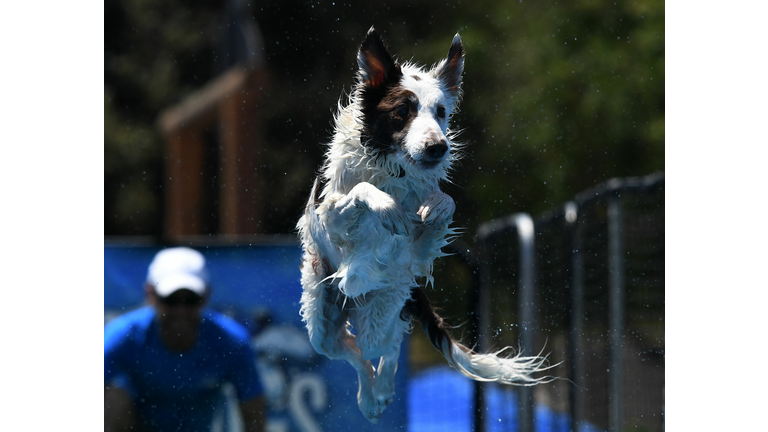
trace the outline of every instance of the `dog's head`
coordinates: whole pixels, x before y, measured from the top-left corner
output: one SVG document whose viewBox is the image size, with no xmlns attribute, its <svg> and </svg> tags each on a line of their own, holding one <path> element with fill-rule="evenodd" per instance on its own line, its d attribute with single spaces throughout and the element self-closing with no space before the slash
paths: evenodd
<svg viewBox="0 0 768 432">
<path fill-rule="evenodd" d="M 399 64 L 389 53 L 379 34 L 372 27 L 368 32 L 358 52 L 359 73 L 356 93 L 362 113 L 362 126 L 361 142 L 380 156 L 395 155 L 394 159 L 409 171 L 415 168 L 421 171 L 438 171 L 441 178 L 451 163 L 453 147 L 448 130 L 449 121 L 459 101 L 461 92 L 461 79 L 464 63 L 464 52 L 462 42 L 458 34 L 453 39 L 447 57 L 428 70 L 409 64 Z"/>
</svg>

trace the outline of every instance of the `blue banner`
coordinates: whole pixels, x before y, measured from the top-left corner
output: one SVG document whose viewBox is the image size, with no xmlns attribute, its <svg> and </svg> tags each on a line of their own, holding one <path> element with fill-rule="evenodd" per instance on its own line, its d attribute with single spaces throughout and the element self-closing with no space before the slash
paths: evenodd
<svg viewBox="0 0 768 432">
<path fill-rule="evenodd" d="M 195 247 L 206 257 L 213 289 L 209 306 L 231 316 L 246 326 L 253 335 L 252 342 L 257 353 L 256 361 L 267 395 L 269 410 L 267 432 L 282 432 L 401 431 L 407 429 L 408 421 L 407 415 L 408 339 L 403 343 L 396 380 L 396 396 L 383 415 L 378 425 L 370 424 L 359 411 L 356 400 L 358 385 L 356 372 L 349 364 L 317 355 L 309 344 L 306 331 L 299 315 L 299 302 L 302 290 L 299 269 L 301 250 L 298 244 L 274 245 L 203 246 Z M 154 246 L 131 246 L 106 244 L 104 251 L 104 295 L 105 321 L 144 304 L 143 284 L 150 261 L 161 248 Z"/>
</svg>

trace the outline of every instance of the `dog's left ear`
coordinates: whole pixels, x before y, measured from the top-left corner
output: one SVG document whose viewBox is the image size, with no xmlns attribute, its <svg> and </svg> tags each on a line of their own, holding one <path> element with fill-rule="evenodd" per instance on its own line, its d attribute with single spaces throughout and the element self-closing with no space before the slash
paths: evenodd
<svg viewBox="0 0 768 432">
<path fill-rule="evenodd" d="M 464 64 L 464 51 L 462 42 L 458 32 L 454 37 L 446 59 L 437 72 L 437 76 L 451 93 L 457 94 L 461 83 L 461 76 L 463 72 Z"/>
</svg>

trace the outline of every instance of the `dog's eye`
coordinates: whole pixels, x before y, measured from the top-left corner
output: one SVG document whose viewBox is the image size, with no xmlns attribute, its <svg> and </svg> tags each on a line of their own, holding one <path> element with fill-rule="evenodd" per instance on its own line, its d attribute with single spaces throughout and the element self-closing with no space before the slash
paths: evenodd
<svg viewBox="0 0 768 432">
<path fill-rule="evenodd" d="M 446 114 L 445 109 L 445 107 L 441 105 L 442 106 L 438 106 L 437 111 L 437 116 L 440 118 L 445 118 Z"/>
<path fill-rule="evenodd" d="M 397 115 L 401 117 L 405 117 L 408 113 L 409 110 L 407 105 L 403 104 L 402 104 L 398 106 L 396 110 Z"/>
</svg>

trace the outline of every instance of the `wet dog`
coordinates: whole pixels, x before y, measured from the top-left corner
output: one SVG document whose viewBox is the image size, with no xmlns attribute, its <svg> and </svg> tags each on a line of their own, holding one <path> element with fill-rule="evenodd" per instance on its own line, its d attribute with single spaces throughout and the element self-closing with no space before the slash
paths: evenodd
<svg viewBox="0 0 768 432">
<path fill-rule="evenodd" d="M 431 283 L 433 262 L 457 232 L 450 227 L 455 207 L 454 200 L 440 190 L 440 183 L 447 180 L 452 164 L 461 153 L 448 122 L 460 101 L 465 52 L 458 33 L 453 39 L 447 57 L 430 68 L 423 68 L 408 62 L 400 63 L 392 57 L 379 34 L 371 27 L 359 49 L 357 82 L 346 106 L 340 103 L 334 122 L 336 129 L 320 175 L 315 181 L 305 211 L 297 226 L 303 247 L 301 315 L 307 326 L 311 343 L 318 352 L 330 358 L 347 360 L 359 374 L 358 405 L 364 416 L 375 424 L 394 397 L 394 380 L 401 344 L 413 317 L 420 321 L 433 344 L 459 372 L 473 379 L 531 386 L 548 378 L 533 378 L 534 373 L 547 369 L 541 357 L 501 357 L 499 352 L 488 354 L 477 353 L 452 339 L 441 319 L 433 310 L 424 290 Z M 380 359 L 376 368 L 372 359 Z"/>
</svg>

